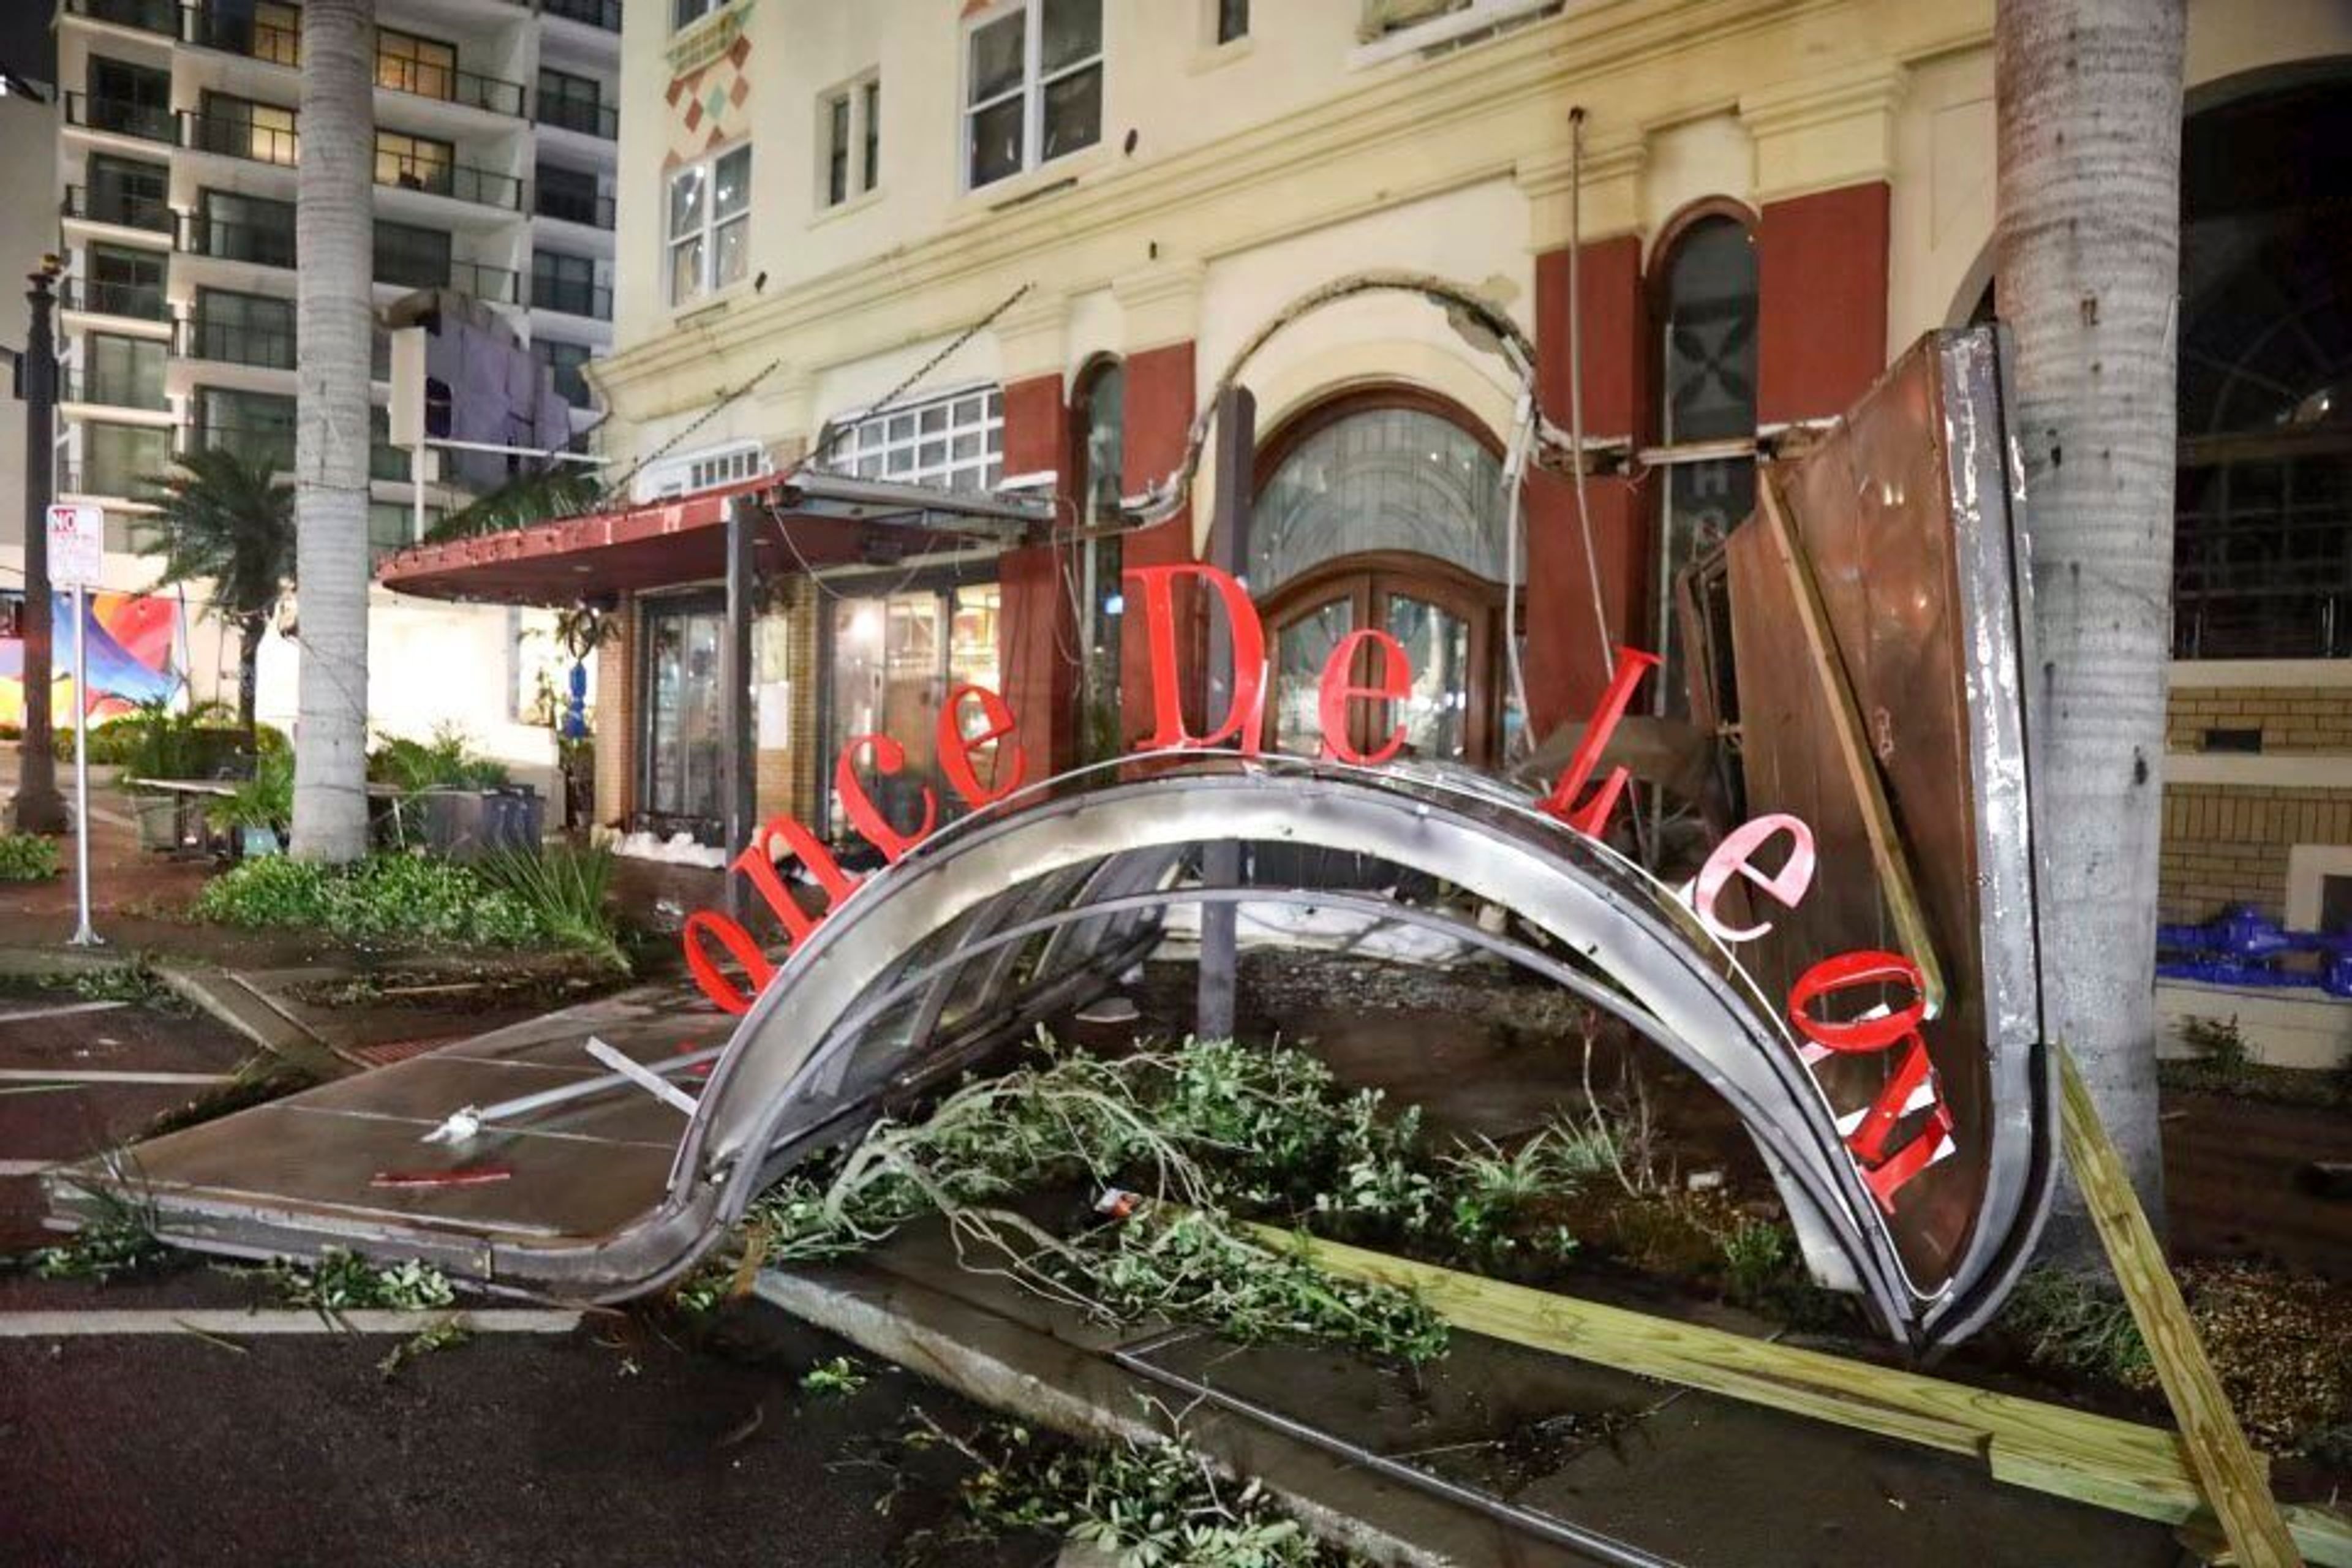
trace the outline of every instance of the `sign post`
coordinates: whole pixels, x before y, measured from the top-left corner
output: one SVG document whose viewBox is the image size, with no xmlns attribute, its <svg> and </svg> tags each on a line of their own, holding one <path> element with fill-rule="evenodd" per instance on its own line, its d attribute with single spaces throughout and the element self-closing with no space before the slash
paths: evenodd
<svg viewBox="0 0 2352 1568">
<path fill-rule="evenodd" d="M 98 507 L 85 504 L 50 505 L 47 510 L 47 536 L 51 583 L 70 589 L 74 641 L 74 701 L 79 710 L 76 717 L 75 802 L 76 858 L 79 922 L 70 942 L 79 946 L 101 945 L 90 921 L 88 770 L 88 721 L 86 593 L 101 580 L 103 548 L 103 511 Z"/>
</svg>

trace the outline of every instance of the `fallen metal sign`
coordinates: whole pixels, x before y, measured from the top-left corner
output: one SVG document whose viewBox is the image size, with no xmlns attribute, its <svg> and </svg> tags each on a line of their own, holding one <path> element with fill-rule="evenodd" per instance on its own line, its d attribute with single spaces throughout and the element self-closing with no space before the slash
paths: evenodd
<svg viewBox="0 0 2352 1568">
<path fill-rule="evenodd" d="M 1381 631 L 1356 632 L 1335 653 L 1319 692 L 1326 754 L 1311 759 L 1257 754 L 1266 675 L 1265 637 L 1245 590 L 1213 567 L 1183 563 L 1127 574 L 1150 646 L 1158 728 L 1136 756 L 1033 784 L 1001 697 L 961 688 L 938 719 L 942 773 L 971 814 L 942 827 L 928 785 L 912 831 L 883 819 L 860 772 L 899 773 L 906 752 L 887 736 L 854 739 L 835 772 L 847 817 L 888 864 L 860 880 L 792 818 L 767 823 L 732 864 L 763 897 L 789 943 L 778 963 L 746 928 L 712 910 L 688 921 L 686 954 L 698 989 L 736 1022 L 698 1095 L 676 1086 L 687 1030 L 597 1031 L 629 1053 L 622 1070 L 600 1076 L 580 1058 L 582 1026 L 492 1037 L 142 1146 L 143 1195 L 175 1238 L 238 1250 L 309 1250 L 329 1241 L 424 1257 L 503 1284 L 614 1299 L 649 1289 L 685 1270 L 794 1159 L 958 1072 L 1013 1033 L 1096 998 L 1159 942 L 1171 907 L 1297 903 L 1429 931 L 1547 976 L 1683 1062 L 1736 1109 L 1780 1188 L 1816 1273 L 1863 1296 L 1893 1335 L 1918 1346 L 1957 1337 L 1988 1312 L 2027 1251 L 2049 1190 L 2048 1068 L 2041 1055 L 2024 761 L 2023 594 L 1990 338 L 1950 333 L 1916 348 L 1818 449 L 1765 476 L 1766 506 L 1731 542 L 1738 692 L 1706 691 L 1707 710 L 1738 728 L 1751 820 L 1732 826 L 1687 886 L 1666 887 L 1602 840 L 1629 781 L 1608 742 L 1655 658 L 1620 649 L 1615 677 L 1563 772 L 1539 795 L 1468 771 L 1394 760 L 1400 736 L 1364 751 L 1348 742 L 1355 704 L 1392 702 L 1410 688 L 1404 649 Z M 1426 874 L 1519 917 L 1500 933 L 1445 907 L 1283 881 L 1280 855 L 1213 856 L 1221 846 L 1322 847 Z M 1192 733 L 1177 697 L 1178 587 L 1189 578 L 1229 622 L 1236 678 L 1226 713 Z M 511 1168 L 497 1184 L 355 1190 L 357 1172 L 430 1168 L 436 1152 L 454 1169 Z M 824 898 L 808 909 L 783 885 L 793 861 Z M 1910 680 L 1903 721 L 1872 704 Z M 1843 545 L 1844 576 L 1824 584 L 1821 563 Z"/>
</svg>

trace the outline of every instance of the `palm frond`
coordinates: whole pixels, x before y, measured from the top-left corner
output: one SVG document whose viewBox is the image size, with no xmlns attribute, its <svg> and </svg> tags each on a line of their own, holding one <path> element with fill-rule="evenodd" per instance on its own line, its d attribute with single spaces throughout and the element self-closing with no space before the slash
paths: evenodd
<svg viewBox="0 0 2352 1568">
<path fill-rule="evenodd" d="M 593 510 L 604 498 L 601 482 L 590 476 L 558 467 L 520 475 L 442 520 L 425 535 L 430 543 L 502 531 Z"/>
<path fill-rule="evenodd" d="M 264 460 L 249 460 L 229 448 L 203 448 L 179 458 L 173 472 L 142 480 L 143 495 L 158 510 L 133 523 L 142 550 L 162 558 L 155 588 L 201 582 L 211 584 L 210 607 L 220 618 L 234 621 L 273 613 L 295 574 L 294 489 Z"/>
</svg>

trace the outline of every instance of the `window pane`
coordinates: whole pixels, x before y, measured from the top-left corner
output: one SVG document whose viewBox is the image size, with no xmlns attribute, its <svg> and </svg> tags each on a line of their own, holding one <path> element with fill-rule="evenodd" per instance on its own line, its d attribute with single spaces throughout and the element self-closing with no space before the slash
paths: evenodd
<svg viewBox="0 0 2352 1568">
<path fill-rule="evenodd" d="M 682 303 L 700 292 L 704 241 L 698 237 L 672 247 L 670 299 L 673 304 Z"/>
<path fill-rule="evenodd" d="M 862 184 L 864 189 L 871 190 L 878 184 L 879 126 L 879 82 L 868 82 L 864 89 L 864 161 Z"/>
<path fill-rule="evenodd" d="M 1447 418 L 1422 409 L 1391 407 L 1348 414 L 1297 441 L 1262 488 L 1253 515 L 1249 582 L 1254 593 L 1267 594 L 1301 570 L 1328 560 L 1374 549 L 1408 551 L 1451 563 L 1490 583 L 1505 580 L 1507 543 L 1500 464 L 1483 444 Z"/>
<path fill-rule="evenodd" d="M 1467 753 L 1467 708 L 1469 690 L 1469 628 L 1467 623 L 1435 605 L 1400 593 L 1389 598 L 1386 628 L 1403 648 L 1412 675 L 1409 693 L 1402 704 L 1402 712 L 1389 712 L 1384 722 L 1404 726 L 1407 752 L 1415 757 L 1461 761 Z"/>
<path fill-rule="evenodd" d="M 713 288 L 719 288 L 740 280 L 748 271 L 748 233 L 749 220 L 746 216 L 720 226 L 716 232 L 716 264 Z"/>
<path fill-rule="evenodd" d="M 1276 724 L 1275 744 L 1277 751 L 1307 756 L 1317 753 L 1321 741 L 1319 698 L 1322 671 L 1339 643 L 1353 627 L 1353 606 L 1349 600 L 1339 598 L 1308 613 L 1283 626 L 1276 636 Z"/>
<path fill-rule="evenodd" d="M 1755 427 L 1757 289 L 1754 249 L 1744 226 L 1727 216 L 1712 216 L 1692 225 L 1675 246 L 1668 276 L 1668 316 L 1664 335 L 1664 434 L 1669 443 L 1751 436 Z"/>
<path fill-rule="evenodd" d="M 751 150 L 746 146 L 732 150 L 719 160 L 716 166 L 714 212 L 718 217 L 726 217 L 747 209 L 749 204 Z"/>
<path fill-rule="evenodd" d="M 830 100 L 827 106 L 828 138 L 827 146 L 827 181 L 826 200 L 829 205 L 838 205 L 848 195 L 848 171 L 850 128 L 850 99 L 845 94 Z"/>
<path fill-rule="evenodd" d="M 1019 88 L 1024 77 L 1026 34 L 1026 11 L 1018 11 L 975 30 L 971 37 L 970 104 L 980 104 Z"/>
<path fill-rule="evenodd" d="M 1048 160 L 1096 143 L 1100 136 L 1102 69 L 1098 64 L 1049 83 L 1045 91 L 1043 158 Z"/>
<path fill-rule="evenodd" d="M 1048 75 L 1064 67 L 1095 57 L 1101 52 L 1101 0 L 1044 0 L 1041 61 L 1043 71 Z"/>
<path fill-rule="evenodd" d="M 1229 43 L 1246 36 L 1249 31 L 1249 0 L 1219 0 L 1217 33 L 1217 43 Z"/>
<path fill-rule="evenodd" d="M 701 169 L 688 169 L 679 173 L 671 180 L 669 194 L 669 234 L 672 238 L 679 238 L 698 228 L 703 221 L 704 187 L 705 176 Z"/>
<path fill-rule="evenodd" d="M 971 141 L 969 184 L 976 188 L 1019 172 L 1023 162 L 1024 99 L 1016 96 L 988 109 L 972 113 L 970 118 Z"/>
</svg>

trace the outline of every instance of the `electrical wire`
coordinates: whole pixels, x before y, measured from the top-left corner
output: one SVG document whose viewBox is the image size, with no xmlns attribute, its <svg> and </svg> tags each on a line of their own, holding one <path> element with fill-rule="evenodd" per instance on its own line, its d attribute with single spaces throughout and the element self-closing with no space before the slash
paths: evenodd
<svg viewBox="0 0 2352 1568">
<path fill-rule="evenodd" d="M 1615 674 L 1614 641 L 1609 627 L 1588 500 L 1583 415 L 1580 313 L 1580 195 L 1585 110 L 1579 105 L 1570 110 L 1571 139 L 1568 264 L 1568 352 L 1570 362 L 1570 427 L 1574 499 L 1603 670 L 1612 681 Z"/>
</svg>

